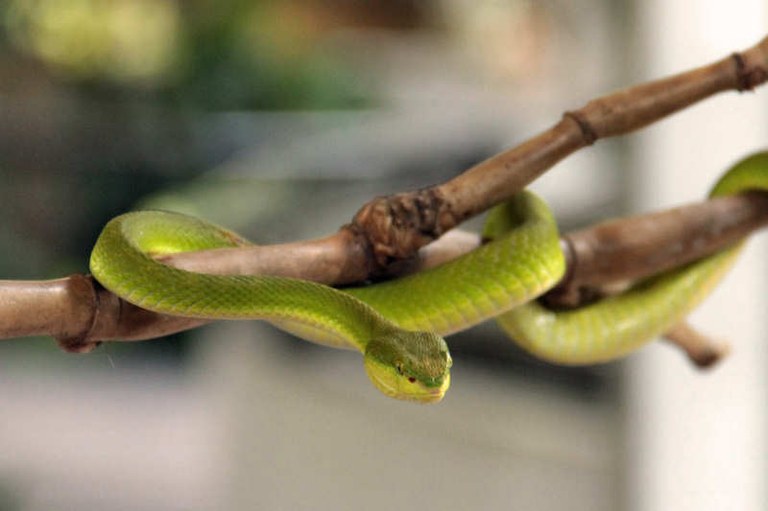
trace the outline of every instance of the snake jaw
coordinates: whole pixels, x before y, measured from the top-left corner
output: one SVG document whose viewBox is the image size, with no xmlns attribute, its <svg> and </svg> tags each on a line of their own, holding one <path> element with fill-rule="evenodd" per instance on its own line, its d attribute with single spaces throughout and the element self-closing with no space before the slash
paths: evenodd
<svg viewBox="0 0 768 511">
<path fill-rule="evenodd" d="M 401 330 L 392 330 L 371 340 L 367 345 L 364 356 L 365 367 L 370 379 L 378 389 L 386 395 L 397 399 L 427 403 L 437 402 L 441 400 L 450 385 L 450 369 L 452 361 L 444 340 L 436 334 L 427 332 L 413 332 Z"/>
<path fill-rule="evenodd" d="M 450 385 L 450 374 L 446 373 L 437 385 L 430 385 L 411 377 L 398 374 L 397 370 L 366 358 L 365 363 L 366 372 L 373 383 L 383 394 L 396 399 L 427 404 L 439 402 L 443 397 Z"/>
</svg>

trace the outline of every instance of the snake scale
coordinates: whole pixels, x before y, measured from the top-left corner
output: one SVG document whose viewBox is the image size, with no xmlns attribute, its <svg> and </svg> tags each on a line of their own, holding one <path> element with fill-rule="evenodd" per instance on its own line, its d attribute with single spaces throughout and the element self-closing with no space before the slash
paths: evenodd
<svg viewBox="0 0 768 511">
<path fill-rule="evenodd" d="M 439 402 L 450 384 L 451 357 L 443 337 L 493 317 L 521 347 L 546 360 L 562 364 L 587 364 L 610 360 L 627 354 L 679 322 L 707 295 L 734 260 L 741 244 L 641 282 L 623 293 L 571 311 L 550 311 L 535 300 L 558 282 L 566 269 L 556 224 L 546 203 L 529 191 L 522 191 L 489 213 L 483 236 L 492 240 L 464 256 L 427 271 L 370 286 L 340 290 L 312 282 L 265 275 L 214 275 L 189 272 L 164 265 L 154 259 L 157 255 L 214 248 L 242 246 L 248 242 L 235 233 L 196 218 L 163 211 L 130 212 L 112 219 L 103 229 L 91 254 L 90 272 L 106 288 L 131 303 L 158 313 L 216 319 L 263 319 L 309 340 L 361 352 L 369 378 L 386 396 L 421 402 Z M 751 190 L 768 190 L 768 151 L 748 157 L 731 168 L 712 189 L 711 197 Z"/>
</svg>

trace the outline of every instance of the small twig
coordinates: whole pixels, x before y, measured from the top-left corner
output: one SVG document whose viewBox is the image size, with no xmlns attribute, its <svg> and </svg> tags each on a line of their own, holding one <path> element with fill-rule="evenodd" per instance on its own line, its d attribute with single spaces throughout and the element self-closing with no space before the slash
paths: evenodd
<svg viewBox="0 0 768 511">
<path fill-rule="evenodd" d="M 722 341 L 718 341 L 699 331 L 686 322 L 682 322 L 672 328 L 663 336 L 666 340 L 682 349 L 696 366 L 703 369 L 712 367 L 730 353 L 731 348 L 729 343 Z"/>
</svg>

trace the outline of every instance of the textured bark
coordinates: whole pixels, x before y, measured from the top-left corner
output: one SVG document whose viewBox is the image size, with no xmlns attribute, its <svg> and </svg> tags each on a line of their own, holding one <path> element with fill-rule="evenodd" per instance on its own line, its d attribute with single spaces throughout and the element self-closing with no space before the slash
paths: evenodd
<svg viewBox="0 0 768 511">
<path fill-rule="evenodd" d="M 360 243 L 368 247 L 381 272 L 394 260 L 410 258 L 420 248 L 465 220 L 509 198 L 568 155 L 603 138 L 625 134 L 643 127 L 717 93 L 729 90 L 744 91 L 762 84 L 768 79 L 768 37 L 755 46 L 709 65 L 663 79 L 631 87 L 594 100 L 578 110 L 566 112 L 561 120 L 551 128 L 516 147 L 489 158 L 446 183 L 416 191 L 377 198 L 362 207 L 353 220 L 354 231 L 365 239 Z"/>
<path fill-rule="evenodd" d="M 733 244 L 755 230 L 768 225 L 768 193 L 753 192 L 733 196 L 723 197 L 659 212 L 604 222 L 563 236 L 562 245 L 568 261 L 568 271 L 565 278 L 544 296 L 545 303 L 556 308 L 575 307 L 606 294 L 605 286 L 612 288 L 623 282 L 637 280 L 669 269 L 678 267 Z"/>
<path fill-rule="evenodd" d="M 562 236 L 568 267 L 562 282 L 542 298 L 548 305 L 559 308 L 579 306 L 598 295 L 606 294 L 608 286 L 645 277 L 686 263 L 725 247 L 768 224 L 768 194 L 749 193 L 730 197 L 724 197 L 660 212 L 607 222 Z M 207 321 L 158 314 L 137 307 L 119 298 L 103 288 L 89 276 L 74 275 L 49 281 L 0 281 L 0 339 L 36 335 L 50 335 L 56 338 L 63 349 L 74 352 L 86 352 L 105 340 L 145 340 L 200 326 Z M 315 261 L 333 260 L 344 244 L 334 245 L 335 236 L 303 243 L 247 248 L 249 255 L 259 263 L 260 273 L 276 274 L 334 284 L 335 272 L 318 271 Z M 461 231 L 454 231 L 421 250 L 417 258 L 389 267 L 391 278 L 429 269 L 469 252 L 481 244 L 479 236 Z M 222 251 L 191 252 L 163 258 L 167 264 L 190 270 L 222 274 L 253 273 L 254 266 L 244 268 L 232 253 L 218 258 Z M 686 331 L 681 330 L 672 338 L 685 348 Z"/>
<path fill-rule="evenodd" d="M 768 37 L 754 47 L 707 66 L 661 80 L 640 85 L 594 100 L 579 110 L 568 112 L 550 129 L 509 150 L 492 157 L 451 180 L 438 186 L 375 199 L 362 207 L 351 223 L 333 235 L 322 239 L 278 245 L 180 254 L 163 258 L 167 264 L 195 271 L 225 274 L 263 273 L 303 278 L 338 285 L 418 271 L 454 257 L 476 246 L 477 238 L 458 234 L 424 247 L 461 222 L 509 198 L 567 155 L 601 138 L 628 133 L 724 90 L 748 90 L 768 81 Z M 766 199 L 756 193 L 704 203 L 692 214 L 678 210 L 644 220 L 638 218 L 612 222 L 562 238 L 570 267 L 564 283 L 549 296 L 557 300 L 557 292 L 581 304 L 583 289 L 602 289 L 611 281 L 638 278 L 682 263 L 728 244 L 765 223 Z M 65 350 L 80 352 L 91 350 L 100 340 L 146 340 L 201 325 L 206 321 L 159 315 L 133 306 L 103 289 L 90 276 L 76 275 L 51 281 L 0 281 L 0 339 L 43 334 L 54 336 Z"/>
</svg>

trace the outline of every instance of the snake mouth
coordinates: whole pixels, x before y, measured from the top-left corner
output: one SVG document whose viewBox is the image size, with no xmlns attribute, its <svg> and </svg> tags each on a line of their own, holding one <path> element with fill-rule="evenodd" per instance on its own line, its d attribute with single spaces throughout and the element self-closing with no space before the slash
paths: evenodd
<svg viewBox="0 0 768 511">
<path fill-rule="evenodd" d="M 420 399 L 421 402 L 428 403 L 433 403 L 441 401 L 444 396 L 450 385 L 450 374 L 446 374 L 440 386 L 438 387 L 424 387 L 426 391 L 425 392 Z"/>
<path fill-rule="evenodd" d="M 442 400 L 449 385 L 448 376 L 444 385 L 437 389 L 433 389 L 426 392 L 416 399 L 414 400 L 425 404 L 430 403 L 436 403 Z"/>
<path fill-rule="evenodd" d="M 369 377 L 374 384 L 381 392 L 390 397 L 402 400 L 426 404 L 429 403 L 435 403 L 441 401 L 450 385 L 450 375 L 446 374 L 439 386 L 429 386 L 417 380 L 413 381 L 410 380 L 406 381 L 391 374 L 387 371 L 374 370 L 366 363 L 366 371 Z"/>
</svg>

